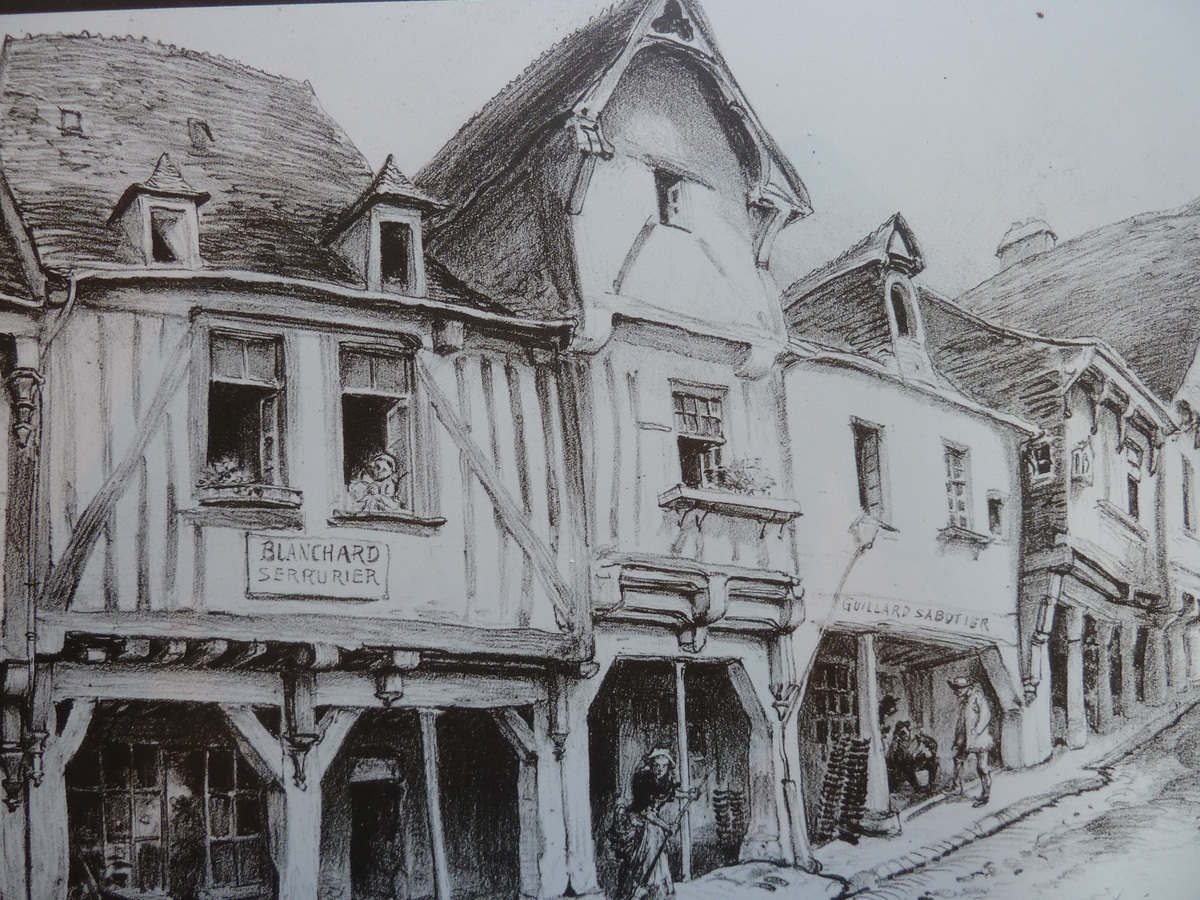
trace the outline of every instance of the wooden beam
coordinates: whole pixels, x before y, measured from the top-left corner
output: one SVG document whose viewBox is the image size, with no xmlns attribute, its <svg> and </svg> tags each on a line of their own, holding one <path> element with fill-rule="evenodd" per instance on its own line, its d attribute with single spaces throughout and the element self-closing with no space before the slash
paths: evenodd
<svg viewBox="0 0 1200 900">
<path fill-rule="evenodd" d="M 491 714 L 501 733 L 509 743 L 522 764 L 527 764 L 536 760 L 538 754 L 536 742 L 531 728 L 515 709 L 510 707 L 492 710 Z"/>
<path fill-rule="evenodd" d="M 252 706 L 246 705 L 221 703 L 220 708 L 232 727 L 232 731 L 242 753 L 252 763 L 258 763 L 253 767 L 268 780 L 282 786 L 285 777 L 282 745 L 279 739 L 266 728 L 255 714 Z"/>
<path fill-rule="evenodd" d="M 439 777 L 439 752 L 436 725 L 440 710 L 421 709 L 419 713 L 422 741 L 428 822 L 433 861 L 436 900 L 451 900 L 451 888 L 444 834 Z"/>
<path fill-rule="evenodd" d="M 449 434 L 469 467 L 491 499 L 497 513 L 506 528 L 532 562 L 536 571 L 546 588 L 557 618 L 566 629 L 575 629 L 576 625 L 571 592 L 558 570 L 556 562 L 545 545 L 534 531 L 527 515 L 506 487 L 498 470 L 473 440 L 468 429 L 418 356 L 414 364 L 418 378 L 438 418 Z"/>
<path fill-rule="evenodd" d="M 190 329 L 182 337 L 169 358 L 152 400 L 122 460 L 112 470 L 101 487 L 91 499 L 72 531 L 66 547 L 55 566 L 43 592 L 40 606 L 61 611 L 69 606 L 99 536 L 114 513 L 118 501 L 124 493 L 164 415 L 169 404 L 186 379 L 193 335 Z"/>
<path fill-rule="evenodd" d="M 432 650 L 453 654 L 482 655 L 512 659 L 581 661 L 589 657 L 590 640 L 577 635 L 531 629 L 491 628 L 413 620 L 309 614 L 208 614 L 182 611 L 162 611 L 44 612 L 38 617 L 41 624 L 39 652 L 57 651 L 53 640 L 70 631 L 126 637 L 168 638 L 177 640 L 222 638 L 234 641 L 269 641 L 287 643 L 311 643 L 314 634 L 347 650 L 366 646 Z"/>
<path fill-rule="evenodd" d="M 676 661 L 674 665 L 676 694 L 678 769 L 681 791 L 687 794 L 691 789 L 690 757 L 688 739 L 685 683 L 686 663 L 682 661 Z M 690 811 L 685 809 L 680 819 L 679 826 L 681 858 L 681 881 L 691 881 L 692 845 Z"/>
<path fill-rule="evenodd" d="M 185 678 L 153 677 L 141 666 L 115 663 L 95 666 L 72 663 L 56 663 L 52 678 L 52 695 L 55 701 L 68 699 L 83 700 L 152 700 L 207 703 L 217 700 L 231 704 L 282 705 L 282 684 L 278 675 L 273 673 L 217 670 L 188 670 Z"/>
<path fill-rule="evenodd" d="M 404 672 L 403 695 L 394 699 L 393 708 L 443 708 L 458 707 L 488 709 L 531 704 L 546 699 L 546 690 L 541 680 L 528 676 L 505 676 L 468 673 L 460 673 L 452 677 L 418 671 Z M 379 708 L 383 705 L 377 693 L 376 673 L 331 672 L 317 674 L 314 704 L 319 707 Z"/>
</svg>

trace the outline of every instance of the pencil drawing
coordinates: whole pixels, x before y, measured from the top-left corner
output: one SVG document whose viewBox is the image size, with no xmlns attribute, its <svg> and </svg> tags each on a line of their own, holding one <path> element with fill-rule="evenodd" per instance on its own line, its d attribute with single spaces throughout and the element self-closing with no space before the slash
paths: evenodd
<svg viewBox="0 0 1200 900">
<path fill-rule="evenodd" d="M 815 211 L 802 178 L 739 87 L 698 0 L 621 0 L 548 49 L 479 110 L 419 172 L 372 166 L 306 83 L 156 40 L 77 33 L 8 36 L 0 60 L 0 356 L 9 402 L 0 405 L 2 557 L 0 898 L 96 900 L 466 900 L 470 898 L 995 897 L 1190 897 L 1200 836 L 1200 484 L 1200 294 L 1195 277 L 1200 205 L 1141 215 L 1064 242 L 1040 218 L 1015 223 L 998 245 L 999 274 L 953 298 L 925 284 L 922 240 L 901 213 L 863 225 L 863 239 L 780 284 L 781 235 Z"/>
</svg>

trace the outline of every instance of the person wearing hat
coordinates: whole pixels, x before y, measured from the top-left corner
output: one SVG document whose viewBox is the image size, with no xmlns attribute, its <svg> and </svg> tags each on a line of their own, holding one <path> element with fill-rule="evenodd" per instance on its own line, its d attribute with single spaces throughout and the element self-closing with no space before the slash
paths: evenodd
<svg viewBox="0 0 1200 900">
<path fill-rule="evenodd" d="M 991 789 L 990 752 L 994 744 L 990 729 L 992 711 L 980 686 L 972 679 L 966 676 L 959 676 L 947 681 L 957 696 L 959 703 L 959 711 L 954 742 L 955 758 L 955 776 L 952 792 L 965 793 L 964 781 L 967 765 L 973 755 L 981 784 L 981 795 L 972 805 L 980 808 L 989 802 Z"/>
<path fill-rule="evenodd" d="M 634 775 L 631 782 L 631 803 L 618 818 L 613 834 L 613 842 L 621 861 L 615 900 L 664 900 L 675 896 L 674 881 L 670 868 L 666 845 L 675 826 L 666 807 L 679 797 L 679 784 L 674 777 L 675 763 L 673 756 L 666 749 L 656 748 L 646 755 L 642 766 Z"/>
</svg>

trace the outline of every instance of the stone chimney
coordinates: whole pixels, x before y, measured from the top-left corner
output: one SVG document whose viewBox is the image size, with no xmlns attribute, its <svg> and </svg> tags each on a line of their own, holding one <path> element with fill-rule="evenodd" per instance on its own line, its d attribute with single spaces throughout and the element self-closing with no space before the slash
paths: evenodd
<svg viewBox="0 0 1200 900">
<path fill-rule="evenodd" d="M 1052 249 L 1056 245 L 1057 237 L 1046 222 L 1040 219 L 1033 218 L 1022 222 L 1014 222 L 1000 242 L 995 255 L 1000 259 L 1000 270 L 1002 271 L 1019 262 Z"/>
</svg>

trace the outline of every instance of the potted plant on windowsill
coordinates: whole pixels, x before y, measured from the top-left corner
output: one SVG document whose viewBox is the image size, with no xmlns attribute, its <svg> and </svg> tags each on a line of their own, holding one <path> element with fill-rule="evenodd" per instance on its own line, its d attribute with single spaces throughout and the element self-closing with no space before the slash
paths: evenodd
<svg viewBox="0 0 1200 900">
<path fill-rule="evenodd" d="M 197 486 L 199 504 L 207 506 L 241 506 L 287 508 L 300 507 L 303 495 L 299 490 L 282 485 L 261 483 L 249 468 L 241 465 L 237 460 L 227 457 L 209 465 Z"/>
<path fill-rule="evenodd" d="M 768 492 L 776 485 L 775 479 L 762 468 L 760 459 L 737 459 L 713 470 L 703 486 L 695 487 L 678 484 L 659 495 L 659 506 L 684 513 L 691 509 L 737 517 L 755 519 L 766 523 L 784 524 L 801 515 L 799 504 L 793 500 L 771 497 Z"/>
</svg>

